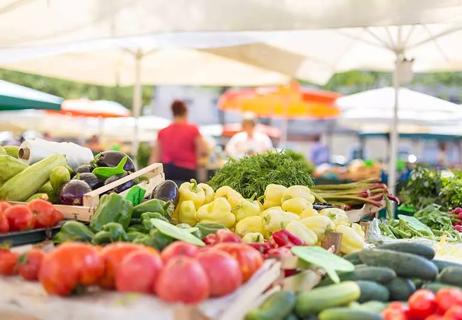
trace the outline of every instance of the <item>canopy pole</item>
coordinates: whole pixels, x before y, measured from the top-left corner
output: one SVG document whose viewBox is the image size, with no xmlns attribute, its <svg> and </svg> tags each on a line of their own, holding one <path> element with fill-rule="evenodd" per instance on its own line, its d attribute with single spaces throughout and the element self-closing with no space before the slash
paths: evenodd
<svg viewBox="0 0 462 320">
<path fill-rule="evenodd" d="M 138 149 L 139 139 L 139 135 L 138 120 L 141 112 L 142 102 L 141 77 L 141 63 L 143 56 L 142 50 L 138 50 L 135 54 L 135 69 L 134 78 L 133 101 L 134 128 L 132 146 L 132 153 L 135 158 Z"/>
<path fill-rule="evenodd" d="M 390 135 L 390 153 L 388 171 L 389 171 L 388 180 L 388 186 L 389 190 L 393 195 L 395 192 L 396 182 L 397 178 L 396 169 L 396 164 L 397 160 L 399 139 L 398 130 L 398 121 L 399 99 L 399 92 L 400 88 L 399 73 L 400 55 L 396 52 L 396 59 L 394 72 L 393 77 L 393 83 L 395 94 L 394 99 L 394 103 L 392 125 Z"/>
</svg>

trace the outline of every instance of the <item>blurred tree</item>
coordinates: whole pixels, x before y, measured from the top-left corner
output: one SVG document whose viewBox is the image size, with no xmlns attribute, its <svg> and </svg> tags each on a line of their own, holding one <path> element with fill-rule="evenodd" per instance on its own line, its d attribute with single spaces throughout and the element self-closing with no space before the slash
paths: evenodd
<svg viewBox="0 0 462 320">
<path fill-rule="evenodd" d="M 120 103 L 129 109 L 132 109 L 132 100 L 133 86 L 119 87 L 99 86 L 48 77 L 8 70 L 0 69 L 0 79 L 42 91 L 68 99 L 85 98 L 96 100 L 112 100 Z M 151 100 L 153 91 L 151 86 L 144 86 L 142 91 L 143 97 L 143 105 L 147 105 Z"/>
</svg>

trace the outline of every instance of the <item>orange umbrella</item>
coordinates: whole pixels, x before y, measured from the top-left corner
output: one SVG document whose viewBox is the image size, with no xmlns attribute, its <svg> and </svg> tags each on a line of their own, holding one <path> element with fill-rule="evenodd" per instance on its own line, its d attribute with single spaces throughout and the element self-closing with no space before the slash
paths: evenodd
<svg viewBox="0 0 462 320">
<path fill-rule="evenodd" d="M 104 100 L 75 99 L 76 100 L 65 100 L 62 104 L 60 111 L 48 111 L 50 112 L 57 113 L 74 116 L 83 117 L 107 118 L 120 117 L 128 117 L 130 114 L 129 110 L 117 102 Z"/>
<path fill-rule="evenodd" d="M 252 112 L 261 117 L 267 117 L 291 119 L 307 118 L 316 120 L 336 118 L 340 114 L 340 110 L 335 106 L 335 101 L 340 95 L 334 92 L 311 90 L 301 88 L 299 84 L 295 82 L 289 85 L 269 88 L 244 89 L 240 90 L 229 90 L 220 97 L 219 104 L 219 108 L 223 110 L 232 110 L 242 112 Z"/>
</svg>

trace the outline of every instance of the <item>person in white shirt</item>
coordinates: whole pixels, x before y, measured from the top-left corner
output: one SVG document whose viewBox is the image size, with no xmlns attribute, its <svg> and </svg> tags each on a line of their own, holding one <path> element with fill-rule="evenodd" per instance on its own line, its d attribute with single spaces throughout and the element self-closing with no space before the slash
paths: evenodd
<svg viewBox="0 0 462 320">
<path fill-rule="evenodd" d="M 242 122 L 242 127 L 243 131 L 236 134 L 230 139 L 226 146 L 226 151 L 229 156 L 235 158 L 240 158 L 245 156 L 250 155 L 261 153 L 269 150 L 273 148 L 271 140 L 265 133 L 259 132 L 255 130 L 256 124 L 256 120 L 254 115 L 246 114 Z"/>
</svg>

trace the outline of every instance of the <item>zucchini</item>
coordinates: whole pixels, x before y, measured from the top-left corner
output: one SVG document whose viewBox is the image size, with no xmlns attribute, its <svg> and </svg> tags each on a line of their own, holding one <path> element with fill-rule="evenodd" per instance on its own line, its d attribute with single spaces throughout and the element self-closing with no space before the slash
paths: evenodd
<svg viewBox="0 0 462 320">
<path fill-rule="evenodd" d="M 343 258 L 351 262 L 352 264 L 357 265 L 362 263 L 360 259 L 359 260 L 359 256 L 358 252 L 354 252 L 347 255 L 343 256 Z"/>
<path fill-rule="evenodd" d="M 296 313 L 298 316 L 303 318 L 313 314 L 316 314 L 325 309 L 345 305 L 357 300 L 360 296 L 360 288 L 355 282 L 349 281 L 314 289 L 313 290 L 300 293 L 297 298 L 295 308 Z"/>
<path fill-rule="evenodd" d="M 447 267 L 440 273 L 438 277 L 438 281 L 447 284 L 458 286 L 462 286 L 462 267 Z"/>
<path fill-rule="evenodd" d="M 273 293 L 257 308 L 251 310 L 245 315 L 245 320 L 283 320 L 290 315 L 294 307 L 296 299 L 294 293 L 287 291 L 278 291 Z"/>
<path fill-rule="evenodd" d="M 337 308 L 333 308 L 327 309 L 321 312 L 319 316 L 319 320 L 381 320 L 383 317 L 379 313 L 365 310 L 361 310 L 344 307 Z"/>
<path fill-rule="evenodd" d="M 386 283 L 386 288 L 387 288 L 390 294 L 390 300 L 403 301 L 407 301 L 407 300 L 416 290 L 416 288 L 413 282 L 409 279 L 407 279 L 399 277 L 395 278 L 387 284 Z"/>
<path fill-rule="evenodd" d="M 58 154 L 53 154 L 31 165 L 4 183 L 0 188 L 0 199 L 14 201 L 23 201 L 27 199 L 39 190 L 44 183 L 48 181 L 51 170 L 57 166 L 66 165 L 66 159 L 64 155 Z"/>
<path fill-rule="evenodd" d="M 435 255 L 435 251 L 432 247 L 418 243 L 416 243 L 405 241 L 399 241 L 393 243 L 382 245 L 377 248 L 383 249 L 413 254 L 421 256 L 429 260 L 433 259 Z"/>
<path fill-rule="evenodd" d="M 366 250 L 362 250 L 359 254 L 361 261 L 370 266 L 379 266 L 391 268 L 395 271 L 397 275 L 406 278 L 418 278 L 426 280 L 434 280 L 438 273 L 437 267 L 430 261 L 420 256 L 408 253 L 392 251 L 393 250 L 375 249 L 368 249 Z"/>
<path fill-rule="evenodd" d="M 27 168 L 27 164 L 26 164 L 22 161 L 8 155 L 0 155 L 0 183 L 2 183 L 8 180 Z"/>
<path fill-rule="evenodd" d="M 370 281 L 354 281 L 360 288 L 361 293 L 358 302 L 362 303 L 370 301 L 380 301 L 385 302 L 389 300 L 389 292 L 387 288 L 377 283 Z"/>
<path fill-rule="evenodd" d="M 18 159 L 19 157 L 19 146 L 15 146 L 7 145 L 8 146 L 3 146 L 4 151 L 5 149 L 6 154 L 14 158 Z"/>
<path fill-rule="evenodd" d="M 432 291 L 435 293 L 442 289 L 451 288 L 461 289 L 460 287 L 454 286 L 436 281 L 434 282 L 430 282 L 423 285 L 422 288 L 431 290 Z"/>
<path fill-rule="evenodd" d="M 462 264 L 456 263 L 456 262 L 441 260 L 435 260 L 437 259 L 433 260 L 432 261 L 438 269 L 440 272 L 447 267 L 462 267 Z"/>
<path fill-rule="evenodd" d="M 53 168 L 50 173 L 49 178 L 50 183 L 55 193 L 59 194 L 60 193 L 62 188 L 66 183 L 70 181 L 71 177 L 69 170 L 64 166 L 58 166 L 54 168 Z"/>
</svg>

